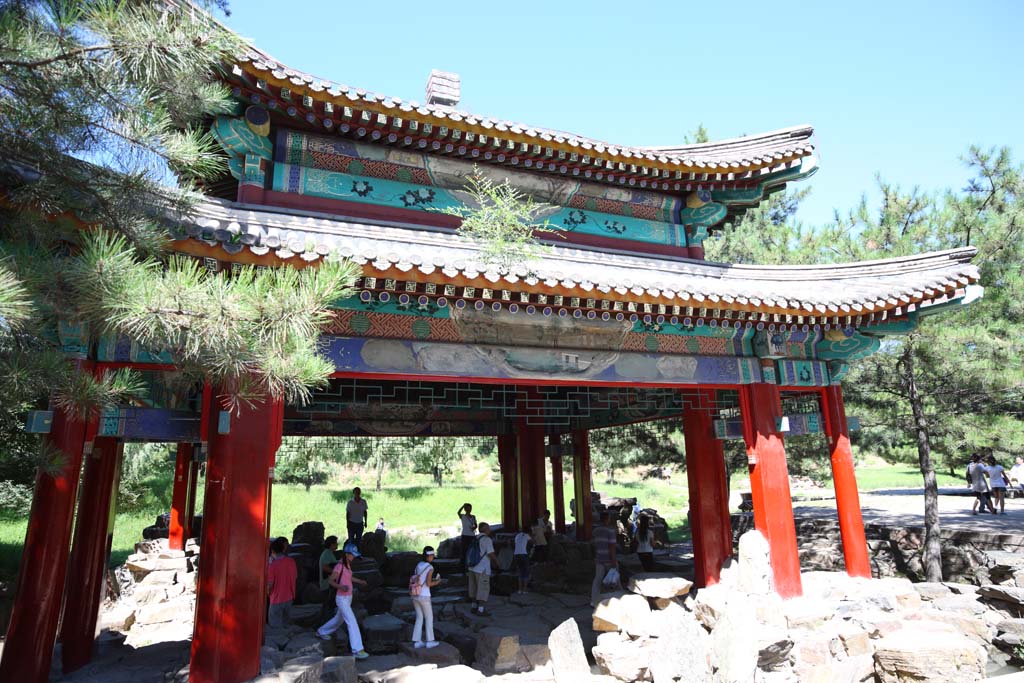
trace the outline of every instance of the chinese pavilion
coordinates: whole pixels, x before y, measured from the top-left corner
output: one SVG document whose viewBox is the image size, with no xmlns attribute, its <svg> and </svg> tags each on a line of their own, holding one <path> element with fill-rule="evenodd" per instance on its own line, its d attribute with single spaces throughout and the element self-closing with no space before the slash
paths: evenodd
<svg viewBox="0 0 1024 683">
<path fill-rule="evenodd" d="M 655 148 L 625 146 L 468 113 L 459 109 L 459 78 L 433 71 L 424 103 L 407 102 L 311 77 L 254 49 L 224 71 L 239 109 L 210 123 L 229 160 L 230 176 L 207 187 L 208 198 L 189 216 L 166 216 L 175 251 L 201 258 L 212 271 L 241 265 L 306 268 L 330 258 L 348 258 L 363 266 L 355 295 L 339 303 L 321 349 L 336 367 L 331 384 L 304 407 L 271 400 L 228 414 L 219 409 L 214 386 L 182 396 L 159 381 L 174 370 L 173 358 L 119 338 L 90 343 L 82 330 L 64 327 L 61 340 L 86 373 L 130 365 L 153 380 L 150 405 L 120 408 L 87 425 L 55 410 L 47 438 L 68 456 L 63 471 L 39 474 L 16 598 L 0 671 L 5 681 L 45 681 L 58 635 L 66 671 L 91 659 L 121 443 L 135 439 L 178 443 L 170 544 L 181 549 L 190 531 L 199 461 L 207 463 L 199 580 L 190 676 L 193 683 L 236 683 L 259 675 L 270 493 L 275 455 L 283 435 L 489 435 L 498 441 L 504 529 L 526 525 L 546 507 L 545 459 L 552 461 L 556 526 L 564 531 L 563 456 L 571 456 L 576 501 L 590 501 L 588 429 L 665 418 L 679 419 L 684 430 L 697 585 L 713 584 L 732 549 L 722 439 L 743 438 L 747 448 L 756 526 L 769 541 L 775 589 L 784 597 L 801 595 L 801 581 L 784 443 L 785 434 L 824 432 L 828 437 L 847 572 L 871 576 L 840 384 L 848 362 L 876 351 L 883 337 L 913 330 L 920 318 L 969 301 L 978 275 L 970 248 L 862 263 L 793 267 L 706 263 L 703 244 L 708 235 L 776 191 L 816 171 L 809 126 L 716 142 Z M 459 219 L 435 210 L 471 203 L 465 180 L 474 171 L 511 184 L 546 205 L 540 217 L 558 230 L 540 261 L 503 271 L 480 262 L 477 245 L 456 233 Z M 809 397 L 818 411 L 784 415 L 783 396 Z M 577 504 L 577 534 L 588 539 L 591 525 L 589 504 Z"/>
</svg>

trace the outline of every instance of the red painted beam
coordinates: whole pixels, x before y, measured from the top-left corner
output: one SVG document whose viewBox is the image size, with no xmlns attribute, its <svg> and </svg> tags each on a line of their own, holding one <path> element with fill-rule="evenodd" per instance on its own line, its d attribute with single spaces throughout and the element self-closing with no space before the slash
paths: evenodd
<svg viewBox="0 0 1024 683">
<path fill-rule="evenodd" d="M 562 455 L 559 453 L 551 457 L 552 480 L 553 502 L 552 500 L 555 531 L 559 533 L 565 533 L 566 524 L 565 515 L 564 488 Z M 552 439 L 557 444 L 560 442 L 557 436 Z"/>
<path fill-rule="evenodd" d="M 199 462 L 193 461 L 190 465 L 189 474 L 188 499 L 184 527 L 184 537 L 186 542 L 195 536 L 195 528 L 194 523 L 196 504 L 198 493 L 197 485 L 200 466 Z M 192 448 L 194 453 L 195 447 Z"/>
<path fill-rule="evenodd" d="M 172 494 L 172 501 L 170 514 L 168 544 L 170 549 L 184 550 L 187 534 L 186 530 L 189 487 L 191 480 L 192 457 L 193 445 L 189 443 L 178 443 L 177 448 Z"/>
<path fill-rule="evenodd" d="M 210 411 L 209 451 L 202 543 L 202 567 L 199 576 L 189 683 L 238 683 L 259 676 L 265 607 L 268 523 L 267 514 L 271 474 L 282 433 L 283 407 L 281 402 L 267 398 L 261 403 L 243 406 L 231 416 L 230 433 L 221 435 L 216 427 L 218 408 L 215 404 Z"/>
<path fill-rule="evenodd" d="M 755 526 L 766 538 L 770 547 L 775 590 L 784 598 L 795 597 L 802 594 L 799 558 L 783 438 L 777 427 L 777 419 L 781 417 L 781 401 L 778 387 L 770 384 L 753 384 L 740 387 L 740 401 L 749 463 Z"/>
<path fill-rule="evenodd" d="M 729 515 L 726 473 L 722 441 L 715 437 L 712 412 L 715 404 L 714 390 L 701 390 L 685 394 L 688 405 L 683 414 L 683 426 L 688 484 L 691 493 L 689 503 L 689 518 L 695 558 L 695 582 L 699 588 L 719 583 L 722 564 L 732 554 L 732 535 Z"/>
<path fill-rule="evenodd" d="M 593 520 L 591 501 L 591 493 L 592 487 L 589 442 L 589 435 L 587 430 L 576 430 L 571 433 L 573 449 L 574 484 L 577 540 L 591 540 Z"/>
<path fill-rule="evenodd" d="M 63 617 L 61 625 L 62 659 L 64 673 L 73 672 L 89 663 L 92 659 L 100 603 L 104 589 L 116 510 L 116 485 L 123 446 L 116 438 L 102 437 L 96 439 L 86 460 L 65 589 Z"/>
<path fill-rule="evenodd" d="M 501 477 L 502 515 L 502 526 L 505 531 L 519 531 L 519 502 L 515 436 L 511 434 L 502 434 L 497 437 L 498 445 L 498 454 Z"/>
<path fill-rule="evenodd" d="M 50 433 L 45 437 L 48 444 L 62 454 L 62 462 L 54 473 L 38 471 L 19 572 L 17 588 L 0 665 L 0 680 L 21 683 L 45 683 L 48 679 L 60 612 L 67 568 L 75 502 L 83 456 L 85 423 L 60 410 L 55 410 Z M 87 362 L 80 362 L 78 372 L 88 371 Z"/>
<path fill-rule="evenodd" d="M 843 545 L 845 563 L 848 575 L 858 577 L 871 578 L 872 574 L 862 516 L 841 386 L 833 385 L 822 390 L 822 407 L 828 435 L 838 517 Z"/>
</svg>

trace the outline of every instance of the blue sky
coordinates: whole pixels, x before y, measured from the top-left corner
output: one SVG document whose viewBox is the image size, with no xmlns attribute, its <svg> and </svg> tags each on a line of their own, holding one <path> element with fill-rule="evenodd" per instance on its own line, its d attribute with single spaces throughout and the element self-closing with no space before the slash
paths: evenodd
<svg viewBox="0 0 1024 683">
<path fill-rule="evenodd" d="M 1010 147 L 1019 162 L 1024 154 L 1024 3 L 1012 1 L 764 2 L 578 2 L 566 0 L 499 2 L 408 2 L 404 0 L 349 5 L 298 0 L 235 0 L 226 24 L 287 65 L 337 82 L 420 102 L 431 68 L 455 71 L 462 76 L 462 108 L 481 114 L 564 130 L 619 144 L 662 145 L 681 143 L 685 134 L 703 122 L 714 140 L 805 123 L 814 125 L 821 169 L 807 184 L 814 190 L 797 216 L 814 225 L 831 219 L 834 209 L 847 210 L 874 187 L 876 173 L 897 184 L 932 190 L 963 188 L 968 175 L 959 158 L 971 144 Z"/>
</svg>

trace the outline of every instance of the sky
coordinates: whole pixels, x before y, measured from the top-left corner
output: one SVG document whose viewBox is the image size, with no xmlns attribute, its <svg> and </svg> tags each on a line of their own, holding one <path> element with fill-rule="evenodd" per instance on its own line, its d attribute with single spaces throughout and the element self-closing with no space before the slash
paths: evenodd
<svg viewBox="0 0 1024 683">
<path fill-rule="evenodd" d="M 873 201 L 876 175 L 907 188 L 917 186 L 924 190 L 962 189 L 970 175 L 960 159 L 971 145 L 1009 147 L 1019 163 L 1024 153 L 1024 3 L 1013 0 L 846 2 L 747 2 L 518 0 L 510 1 L 325 3 L 306 0 L 233 0 L 226 24 L 284 64 L 336 82 L 408 100 L 423 101 L 426 81 L 432 68 L 458 72 L 462 82 L 461 110 L 566 131 L 622 145 L 674 145 L 702 123 L 715 140 L 807 123 L 813 125 L 820 171 L 802 184 L 812 190 L 796 218 L 817 226 L 854 207 L 865 193 Z"/>
</svg>

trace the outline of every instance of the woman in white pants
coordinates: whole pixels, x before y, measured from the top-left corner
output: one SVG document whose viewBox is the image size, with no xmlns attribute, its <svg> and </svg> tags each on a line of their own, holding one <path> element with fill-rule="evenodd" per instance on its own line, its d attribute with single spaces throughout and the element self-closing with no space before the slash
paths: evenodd
<svg viewBox="0 0 1024 683">
<path fill-rule="evenodd" d="M 432 563 L 435 557 L 434 547 L 426 546 L 423 551 L 422 560 L 415 568 L 414 576 L 415 582 L 419 587 L 419 594 L 411 597 L 416 616 L 413 632 L 413 643 L 415 648 L 432 648 L 438 645 L 434 638 L 433 623 L 433 617 L 430 588 L 441 583 L 440 577 L 435 577 Z M 423 641 L 424 629 L 426 640 Z"/>
<path fill-rule="evenodd" d="M 353 560 L 361 555 L 354 543 L 345 543 L 343 550 L 343 555 L 341 561 L 337 563 L 328 581 L 329 585 L 337 590 L 335 598 L 337 612 L 330 620 L 318 629 L 317 636 L 323 640 L 330 640 L 343 621 L 347 626 L 349 641 L 353 655 L 357 659 L 366 659 L 370 655 L 364 651 L 358 623 L 351 607 L 353 596 L 353 584 L 357 583 L 366 586 L 366 582 L 353 576 L 351 565 Z"/>
</svg>

